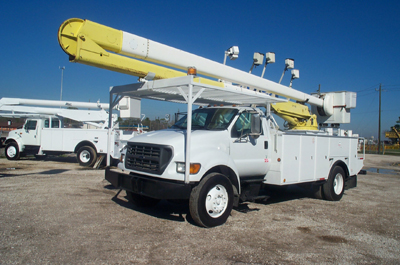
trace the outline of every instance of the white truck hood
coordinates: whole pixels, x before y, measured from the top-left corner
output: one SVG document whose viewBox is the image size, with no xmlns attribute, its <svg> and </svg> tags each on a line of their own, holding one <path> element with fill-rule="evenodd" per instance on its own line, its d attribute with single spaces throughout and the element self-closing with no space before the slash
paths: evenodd
<svg viewBox="0 0 400 265">
<path fill-rule="evenodd" d="M 168 129 L 164 130 L 156 131 L 139 135 L 136 137 L 131 139 L 130 142 L 141 143 L 153 144 L 166 145 L 172 146 L 174 150 L 174 158 L 179 160 L 184 161 L 184 157 L 186 140 L 186 130 L 181 130 Z M 212 151 L 213 149 L 224 152 L 229 152 L 229 137 L 227 137 L 228 131 L 197 130 L 193 130 L 191 136 L 191 149 L 190 153 L 191 155 L 191 159 L 194 159 L 206 150 Z"/>
</svg>

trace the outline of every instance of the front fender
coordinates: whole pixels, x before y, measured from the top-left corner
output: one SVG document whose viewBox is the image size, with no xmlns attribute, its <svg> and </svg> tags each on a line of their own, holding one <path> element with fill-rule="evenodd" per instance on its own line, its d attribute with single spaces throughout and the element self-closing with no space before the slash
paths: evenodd
<svg viewBox="0 0 400 265">
<path fill-rule="evenodd" d="M 201 168 L 197 175 L 190 175 L 190 181 L 198 182 L 204 177 L 207 172 L 216 167 L 221 166 L 229 168 L 233 172 L 238 183 L 240 182 L 238 171 L 234 162 L 231 158 L 226 152 L 220 151 L 211 150 L 205 152 L 197 153 L 196 155 L 192 155 L 191 160 L 193 163 L 200 162 L 201 164 Z"/>
<path fill-rule="evenodd" d="M 18 146 L 19 150 L 19 152 L 23 152 L 25 148 L 25 146 L 22 142 L 21 139 L 13 136 L 9 137 L 11 136 L 7 137 L 6 142 L 5 140 L 5 145 L 6 145 L 11 142 L 16 142 Z"/>
</svg>

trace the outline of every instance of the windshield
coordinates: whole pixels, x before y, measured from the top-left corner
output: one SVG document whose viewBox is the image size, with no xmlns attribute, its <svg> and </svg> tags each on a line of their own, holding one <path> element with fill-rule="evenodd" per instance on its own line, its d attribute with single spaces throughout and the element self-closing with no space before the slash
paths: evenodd
<svg viewBox="0 0 400 265">
<path fill-rule="evenodd" d="M 193 111 L 192 116 L 192 129 L 215 130 L 225 130 L 229 125 L 239 110 L 235 109 L 229 108 L 201 108 Z M 176 122 L 171 128 L 187 129 L 187 115 Z"/>
</svg>

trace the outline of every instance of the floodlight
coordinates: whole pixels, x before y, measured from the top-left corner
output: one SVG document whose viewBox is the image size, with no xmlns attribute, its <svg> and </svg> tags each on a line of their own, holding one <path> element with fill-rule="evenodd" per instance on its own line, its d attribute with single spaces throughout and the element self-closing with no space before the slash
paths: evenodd
<svg viewBox="0 0 400 265">
<path fill-rule="evenodd" d="M 294 59 L 286 58 L 288 59 L 285 59 L 286 70 L 287 69 L 294 69 Z"/>
<path fill-rule="evenodd" d="M 299 70 L 295 69 L 294 68 L 291 72 L 291 76 L 292 75 L 289 87 L 292 87 L 292 83 L 294 79 L 298 79 L 299 77 Z"/>
<path fill-rule="evenodd" d="M 234 60 L 238 58 L 239 52 L 239 47 L 237 46 L 233 46 L 231 47 L 225 51 L 224 62 L 223 64 L 225 65 L 226 63 L 226 59 L 228 55 L 230 58 L 230 60 Z"/>
<path fill-rule="evenodd" d="M 263 77 L 266 69 L 267 64 L 275 63 L 275 53 L 273 52 L 267 52 L 266 55 L 266 59 L 264 67 L 262 73 L 261 77 Z"/>
<path fill-rule="evenodd" d="M 293 80 L 294 79 L 298 79 L 299 77 L 299 70 L 295 69 L 294 68 L 291 72 Z"/>
<path fill-rule="evenodd" d="M 257 66 L 262 64 L 263 63 L 264 55 L 264 54 L 256 52 L 255 52 L 253 56 L 253 63 L 249 72 L 250 73 L 251 73 L 254 66 Z"/>
<path fill-rule="evenodd" d="M 271 63 L 275 63 L 275 53 L 273 52 L 270 52 L 266 53 L 266 63 L 270 64 Z"/>
<path fill-rule="evenodd" d="M 294 67 L 294 59 L 288 58 L 286 59 L 285 60 L 285 67 L 281 77 L 279 83 L 280 84 L 286 71 L 289 69 L 293 69 Z"/>
</svg>

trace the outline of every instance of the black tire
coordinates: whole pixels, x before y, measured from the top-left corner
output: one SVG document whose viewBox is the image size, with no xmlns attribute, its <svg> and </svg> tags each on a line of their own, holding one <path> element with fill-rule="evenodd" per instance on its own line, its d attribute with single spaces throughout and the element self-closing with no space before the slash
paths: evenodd
<svg viewBox="0 0 400 265">
<path fill-rule="evenodd" d="M 326 200 L 333 201 L 339 201 L 342 197 L 344 192 L 345 182 L 345 178 L 346 176 L 344 171 L 342 167 L 338 166 L 334 166 L 336 167 L 332 168 L 328 178 L 327 182 L 323 184 L 322 189 L 323 187 L 323 193 Z"/>
<path fill-rule="evenodd" d="M 81 166 L 90 167 L 92 167 L 96 161 L 97 157 L 97 154 L 95 150 L 90 146 L 84 146 L 80 148 L 79 149 L 77 153 L 77 160 Z"/>
<path fill-rule="evenodd" d="M 153 207 L 157 205 L 160 201 L 160 199 L 157 199 L 134 193 L 129 191 L 126 191 L 128 201 L 135 205 L 135 206 L 142 207 Z"/>
<path fill-rule="evenodd" d="M 20 157 L 20 153 L 18 145 L 16 142 L 11 142 L 7 144 L 5 148 L 5 154 L 7 159 L 10 160 L 18 160 Z"/>
<path fill-rule="evenodd" d="M 231 212 L 233 205 L 233 189 L 231 181 L 225 176 L 219 173 L 210 173 L 192 190 L 189 201 L 189 208 L 191 216 L 195 222 L 197 224 L 204 227 L 213 227 L 221 225 L 225 223 Z M 207 198 L 209 198 L 209 203 L 207 203 Z"/>
</svg>

